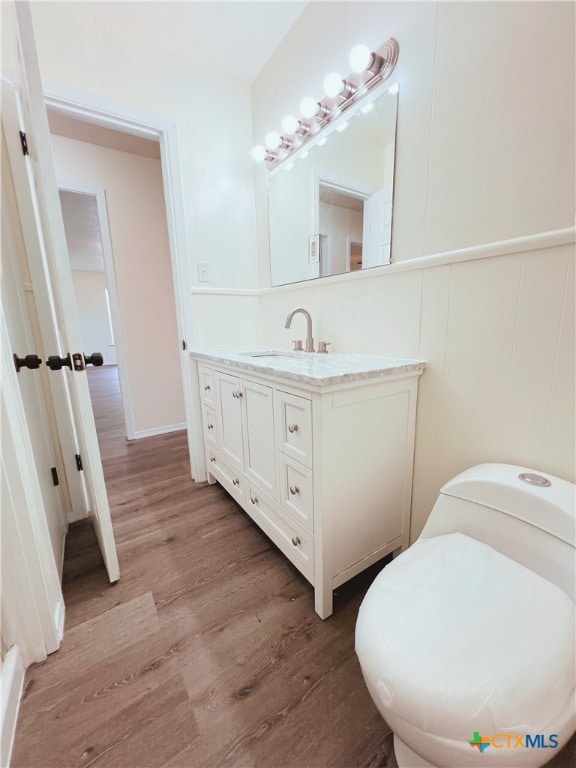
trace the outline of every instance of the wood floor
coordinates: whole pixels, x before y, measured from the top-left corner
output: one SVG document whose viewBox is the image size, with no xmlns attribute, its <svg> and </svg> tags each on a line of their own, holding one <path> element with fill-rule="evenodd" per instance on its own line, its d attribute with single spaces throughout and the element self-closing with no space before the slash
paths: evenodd
<svg viewBox="0 0 576 768">
<path fill-rule="evenodd" d="M 12 765 L 16 768 L 48 767 L 197 768 L 243 767 L 274 768 L 397 768 L 390 733 L 367 694 L 353 649 L 355 617 L 364 594 L 378 567 L 337 590 L 334 615 L 323 623 L 314 613 L 312 588 L 219 486 L 195 485 L 190 479 L 185 433 L 177 433 L 130 442 L 124 439 L 116 369 L 106 368 L 89 373 L 121 568 L 121 582 L 110 587 L 90 527 L 83 523 L 72 527 L 67 541 L 64 586 L 67 614 L 65 635 L 61 651 L 28 671 Z M 575 739 L 549 766 L 564 768 L 576 764 Z"/>
</svg>

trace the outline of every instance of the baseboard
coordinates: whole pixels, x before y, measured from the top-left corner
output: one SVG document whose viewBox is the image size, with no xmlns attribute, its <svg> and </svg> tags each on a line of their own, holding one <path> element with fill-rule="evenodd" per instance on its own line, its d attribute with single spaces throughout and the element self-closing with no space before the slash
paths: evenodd
<svg viewBox="0 0 576 768">
<path fill-rule="evenodd" d="M 1 684 L 0 742 L 1 752 L 1 767 L 8 768 L 10 763 L 20 703 L 24 682 L 25 669 L 22 656 L 18 645 L 14 645 L 8 651 L 2 662 L 2 666 L 0 674 Z"/>
<path fill-rule="evenodd" d="M 163 426 L 146 430 L 136 430 L 132 439 L 136 440 L 148 437 L 184 430 L 187 428 L 186 422 L 178 424 Z"/>
</svg>

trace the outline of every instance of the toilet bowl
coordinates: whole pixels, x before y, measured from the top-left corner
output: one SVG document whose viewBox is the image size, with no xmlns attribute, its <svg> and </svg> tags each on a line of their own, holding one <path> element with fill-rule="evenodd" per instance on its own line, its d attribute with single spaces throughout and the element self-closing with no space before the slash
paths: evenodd
<svg viewBox="0 0 576 768">
<path fill-rule="evenodd" d="M 361 606 L 356 627 L 356 650 L 369 693 L 393 733 L 398 768 L 538 767 L 552 759 L 576 730 L 575 611 L 575 486 L 563 480 L 511 465 L 483 464 L 463 472 L 444 486 L 419 539 L 381 572 L 368 591 Z"/>
</svg>

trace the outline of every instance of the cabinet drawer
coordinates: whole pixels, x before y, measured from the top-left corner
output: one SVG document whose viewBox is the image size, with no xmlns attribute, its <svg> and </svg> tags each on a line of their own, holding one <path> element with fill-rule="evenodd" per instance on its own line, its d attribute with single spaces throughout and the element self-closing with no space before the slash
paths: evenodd
<svg viewBox="0 0 576 768">
<path fill-rule="evenodd" d="M 213 474 L 216 478 L 223 486 L 239 503 L 244 504 L 244 499 L 245 479 L 243 473 L 240 472 L 232 465 L 222 458 L 221 452 L 207 445 L 208 471 Z"/>
<path fill-rule="evenodd" d="M 199 373 L 199 377 L 200 395 L 202 403 L 204 403 L 213 406 L 215 402 L 214 382 L 213 369 L 201 365 L 198 367 Z"/>
<path fill-rule="evenodd" d="M 280 499 L 282 508 L 297 522 L 308 530 L 313 532 L 313 473 L 308 468 L 284 455 L 279 454 L 280 488 Z"/>
<path fill-rule="evenodd" d="M 312 423 L 311 402 L 305 398 L 279 391 L 275 391 L 275 403 L 277 414 L 277 443 L 280 450 L 286 455 L 304 464 L 308 467 L 312 468 Z"/>
<path fill-rule="evenodd" d="M 206 440 L 214 446 L 216 446 L 216 415 L 214 409 L 207 405 L 202 405 L 204 436 Z"/>
<path fill-rule="evenodd" d="M 272 505 L 263 497 L 261 493 L 248 483 L 248 489 L 245 508 L 250 516 L 311 583 L 313 583 L 313 538 L 298 527 L 293 526 L 279 515 Z"/>
</svg>

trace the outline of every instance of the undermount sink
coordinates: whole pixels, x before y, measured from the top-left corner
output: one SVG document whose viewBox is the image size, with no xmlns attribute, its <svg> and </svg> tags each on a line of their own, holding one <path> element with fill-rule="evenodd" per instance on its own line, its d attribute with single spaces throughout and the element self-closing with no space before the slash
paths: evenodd
<svg viewBox="0 0 576 768">
<path fill-rule="evenodd" d="M 266 353 L 240 353 L 244 356 L 255 358 L 282 357 L 287 358 L 293 358 L 294 355 L 286 353 L 268 352 Z"/>
</svg>

